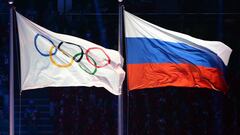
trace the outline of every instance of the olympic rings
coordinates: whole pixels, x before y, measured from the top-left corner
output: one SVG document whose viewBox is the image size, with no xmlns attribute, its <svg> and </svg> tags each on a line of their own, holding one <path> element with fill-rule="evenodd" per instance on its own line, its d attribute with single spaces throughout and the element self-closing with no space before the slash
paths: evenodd
<svg viewBox="0 0 240 135">
<path fill-rule="evenodd" d="M 45 36 L 40 34 L 36 34 L 34 38 L 34 44 L 37 51 L 40 55 L 51 58 L 50 59 L 50 62 L 54 65 L 60 68 L 67 68 L 73 65 L 74 62 L 77 62 L 79 67 L 84 71 L 89 74 L 94 75 L 97 71 L 98 68 L 102 68 L 106 66 L 111 63 L 111 59 L 103 49 L 99 47 L 94 47 L 86 49 L 86 50 L 85 54 L 82 46 L 78 45 L 73 43 L 62 41 L 56 46 L 53 41 L 49 38 Z M 52 46 L 48 52 L 49 53 L 44 53 L 41 51 L 40 51 L 37 41 L 39 37 L 42 37 L 52 44 Z M 58 51 L 62 52 L 62 54 L 70 58 L 71 58 L 70 62 L 65 64 L 60 64 L 55 61 L 53 57 Z M 68 48 L 65 51 L 65 48 L 61 46 L 63 46 L 63 44 L 71 45 L 77 47 L 77 48 L 74 48 L 74 52 L 78 47 L 79 50 L 80 48 L 80 52 L 79 52 L 74 55 L 70 54 L 68 50 L 69 50 Z M 95 55 L 91 56 L 90 55 L 90 50 L 92 55 L 93 54 L 93 50 L 98 50 L 101 52 L 101 59 L 103 59 L 102 63 L 98 64 L 96 60 L 94 58 L 99 59 L 100 57 Z M 87 62 L 95 68 L 90 69 L 82 62 L 83 58 L 86 59 Z M 71 51 L 72 53 L 71 49 L 73 49 L 69 46 L 67 46 L 65 47 L 70 47 L 70 53 Z M 86 57 L 83 57 L 83 55 L 86 55 Z M 52 50 L 55 48 L 55 51 Z"/>
</svg>

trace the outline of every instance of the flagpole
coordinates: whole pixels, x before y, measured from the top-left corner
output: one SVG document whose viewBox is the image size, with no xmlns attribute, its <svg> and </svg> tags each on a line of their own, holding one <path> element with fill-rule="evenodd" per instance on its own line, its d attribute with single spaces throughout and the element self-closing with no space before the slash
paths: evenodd
<svg viewBox="0 0 240 135">
<path fill-rule="evenodd" d="M 13 34 L 13 2 L 14 4 L 13 0 L 9 0 L 8 2 L 10 7 L 10 14 L 9 18 L 10 22 L 10 43 L 9 41 L 10 47 L 10 70 L 9 91 L 9 135 L 14 135 L 14 60 L 13 53 L 14 49 Z"/>
<path fill-rule="evenodd" d="M 124 133 L 124 130 L 126 127 L 126 125 L 124 129 L 124 99 L 125 92 L 123 91 L 123 87 L 122 85 L 121 93 L 122 94 L 118 96 L 118 135 L 122 135 L 127 134 L 126 130 Z M 119 25 L 118 32 L 119 32 L 118 39 L 118 49 L 119 53 L 123 56 L 123 45 L 124 41 L 123 36 L 123 12 L 124 8 L 123 3 L 122 5 L 123 0 L 118 0 L 119 4 L 119 22 L 118 27 Z M 124 63 L 124 61 L 120 62 L 123 63 Z"/>
</svg>

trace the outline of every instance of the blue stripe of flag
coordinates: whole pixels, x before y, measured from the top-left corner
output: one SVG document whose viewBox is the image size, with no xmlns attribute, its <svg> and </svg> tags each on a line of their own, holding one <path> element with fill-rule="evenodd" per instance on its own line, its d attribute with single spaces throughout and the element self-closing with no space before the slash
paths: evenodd
<svg viewBox="0 0 240 135">
<path fill-rule="evenodd" d="M 183 43 L 178 43 L 163 41 L 157 39 L 143 38 L 132 38 L 127 37 L 126 39 L 127 45 L 127 64 L 134 64 L 155 63 L 188 63 L 193 64 L 199 66 L 204 66 L 206 67 L 219 68 L 222 72 L 225 67 L 225 66 L 221 59 L 214 53 L 204 48 L 198 49 Z"/>
</svg>

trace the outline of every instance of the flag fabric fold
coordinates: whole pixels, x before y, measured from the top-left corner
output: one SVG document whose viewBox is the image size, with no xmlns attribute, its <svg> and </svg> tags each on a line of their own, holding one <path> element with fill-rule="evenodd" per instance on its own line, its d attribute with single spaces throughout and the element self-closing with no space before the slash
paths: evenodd
<svg viewBox="0 0 240 135">
<path fill-rule="evenodd" d="M 16 13 L 18 30 L 19 34 L 20 50 L 21 74 L 21 89 L 25 90 L 48 87 L 75 86 L 84 86 L 89 87 L 94 86 L 99 87 L 103 87 L 112 93 L 112 94 L 119 95 L 121 94 L 121 89 L 123 81 L 125 76 L 125 72 L 123 70 L 121 64 L 122 58 L 118 51 L 104 48 L 98 45 L 93 43 L 73 36 L 61 34 L 56 33 L 46 29 L 32 22 L 17 12 Z"/>
<path fill-rule="evenodd" d="M 221 42 L 217 41 L 207 41 L 195 38 L 188 35 L 168 30 L 150 23 L 126 11 L 124 13 L 125 26 L 126 46 L 127 62 L 128 84 L 129 90 L 170 86 L 183 87 L 193 87 L 206 88 L 226 92 L 227 90 L 227 86 L 224 74 L 232 49 Z"/>
</svg>

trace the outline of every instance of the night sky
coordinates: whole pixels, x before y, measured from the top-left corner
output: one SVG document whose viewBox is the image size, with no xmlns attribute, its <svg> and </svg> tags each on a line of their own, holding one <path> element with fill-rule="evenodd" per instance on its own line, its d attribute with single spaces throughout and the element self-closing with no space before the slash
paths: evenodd
<svg viewBox="0 0 240 135">
<path fill-rule="evenodd" d="M 240 133 L 240 63 L 240 6 L 240 2 L 236 0 L 167 0 L 126 0 L 124 3 L 126 10 L 150 22 L 162 27 L 187 34 L 200 39 L 222 41 L 233 50 L 227 70 L 226 75 L 229 86 L 229 91 L 225 94 L 219 92 L 206 89 L 194 88 L 179 88 L 173 87 L 146 89 L 129 92 L 128 97 L 125 97 L 125 112 L 129 112 L 125 116 L 129 135 L 239 135 Z M 102 88 L 91 87 L 91 88 L 82 87 L 46 88 L 23 92 L 20 98 L 19 93 L 19 70 L 16 68 L 15 78 L 15 131 L 17 135 L 20 131 L 22 135 L 117 135 L 117 116 L 118 98 Z M 52 31 L 79 37 L 104 46 L 105 47 L 117 50 L 118 38 L 118 0 L 67 0 L 64 6 L 64 0 L 15 0 L 15 6 L 17 11 L 34 22 Z M 0 135 L 8 135 L 9 122 L 8 117 L 9 113 L 8 109 L 9 69 L 9 7 L 6 0 L 0 0 Z M 15 41 L 15 59 L 18 59 L 18 40 L 16 36 Z M 19 66 L 19 62 L 15 62 L 15 67 Z"/>
</svg>

